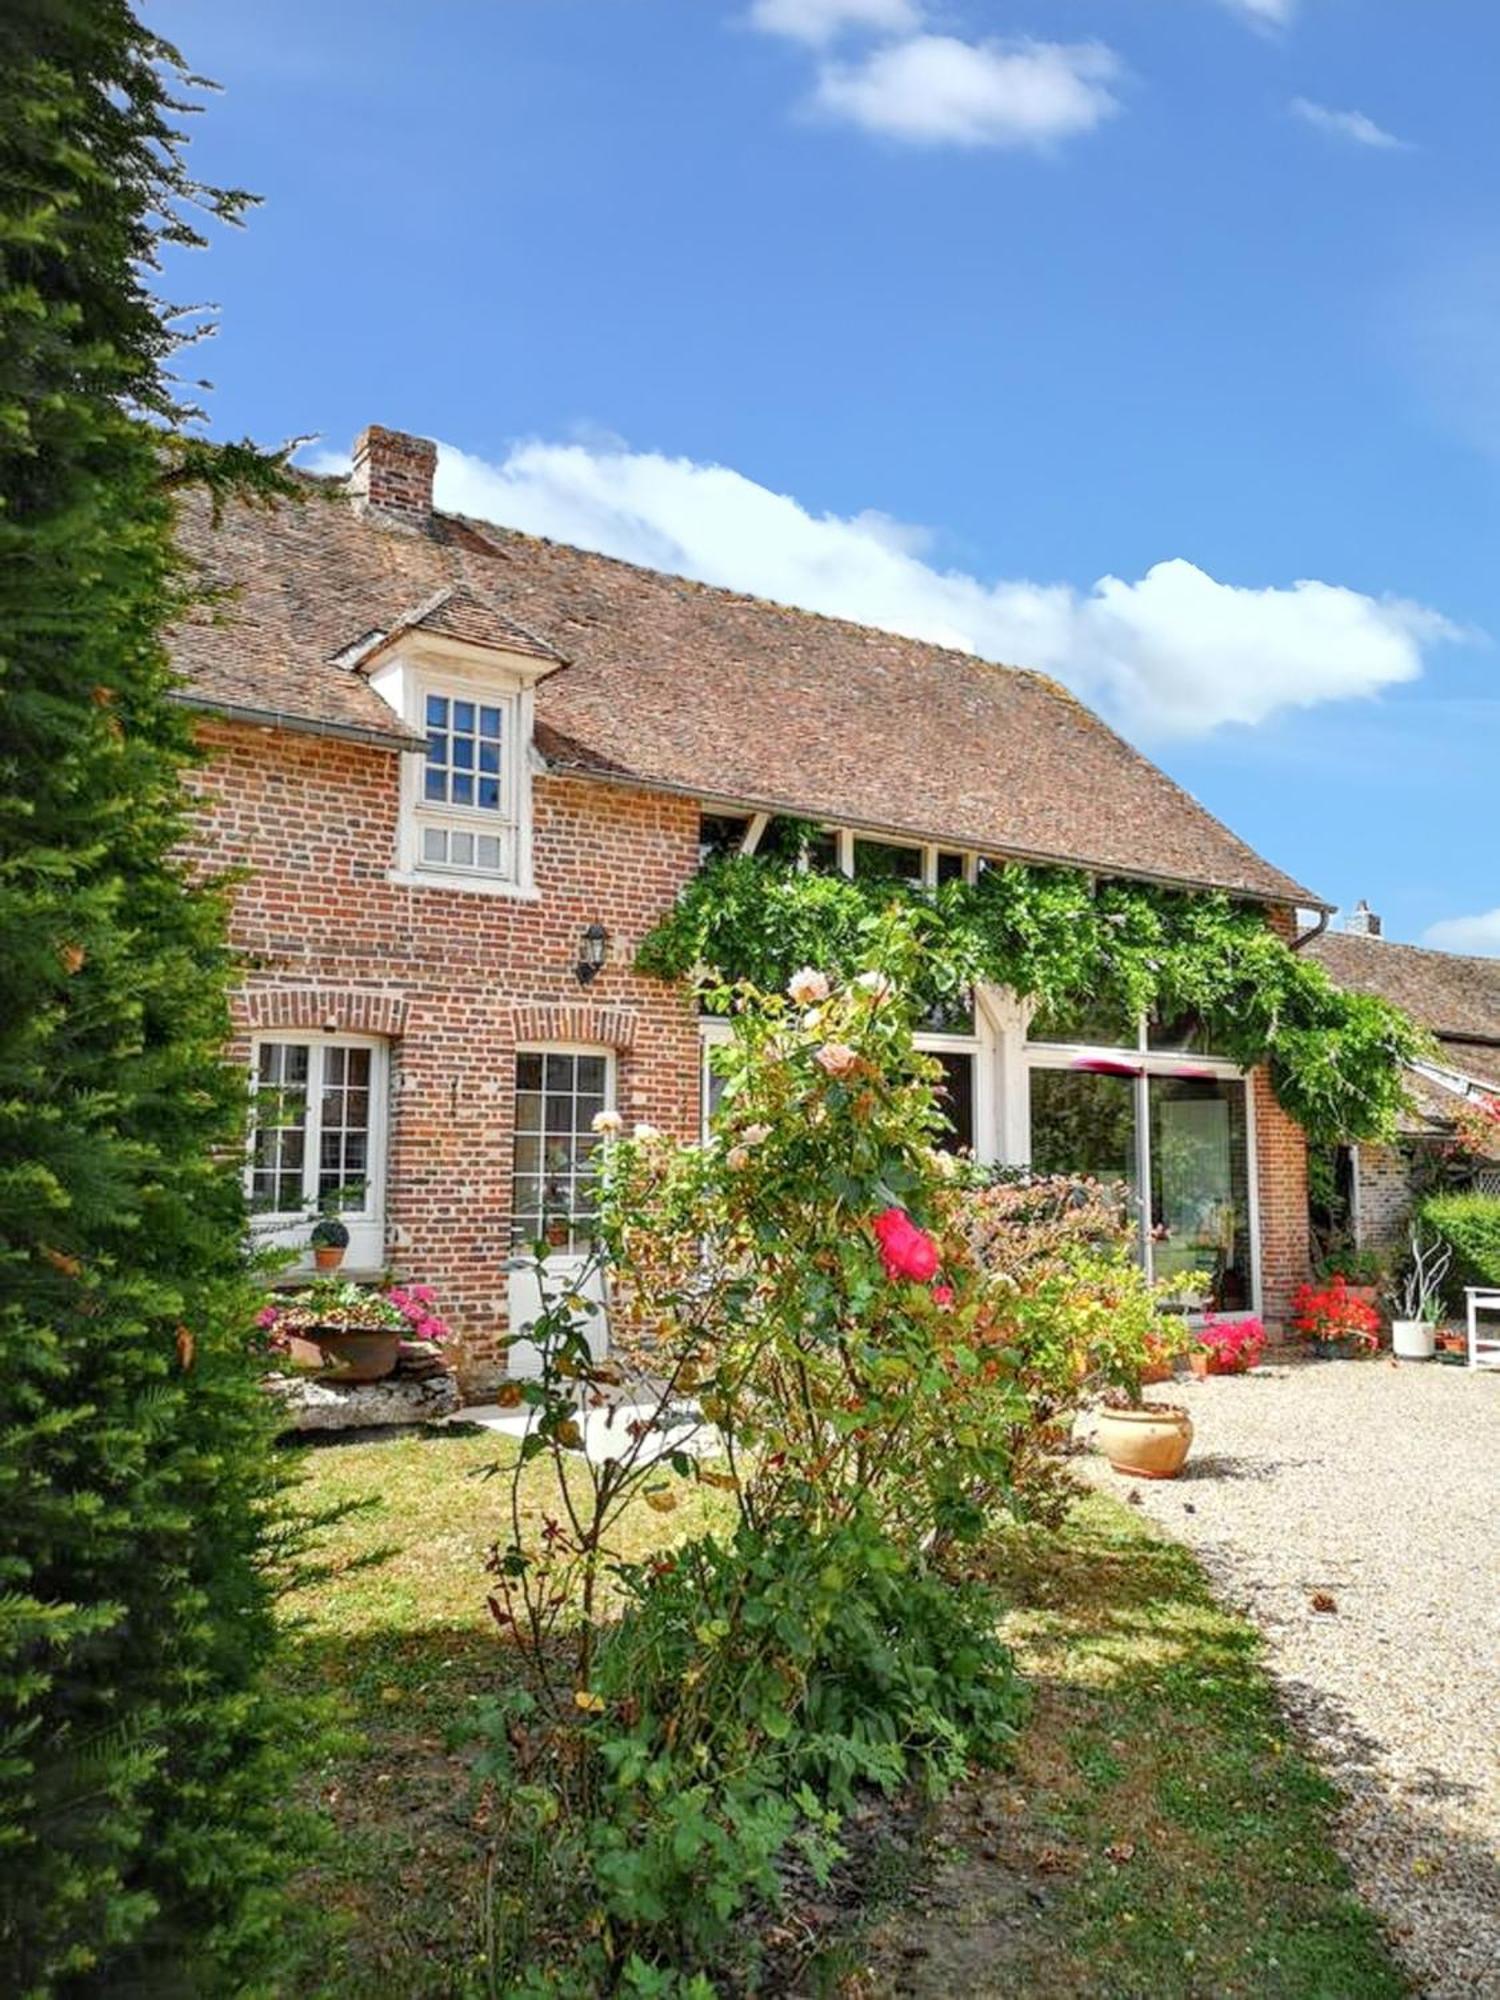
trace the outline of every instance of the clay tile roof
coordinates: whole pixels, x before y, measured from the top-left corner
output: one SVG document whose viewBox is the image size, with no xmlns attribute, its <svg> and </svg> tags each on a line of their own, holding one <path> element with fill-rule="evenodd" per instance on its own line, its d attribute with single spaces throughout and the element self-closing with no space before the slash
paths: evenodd
<svg viewBox="0 0 1500 2000">
<path fill-rule="evenodd" d="M 1329 931 L 1307 948 L 1339 984 L 1350 990 L 1375 994 L 1400 1006 L 1438 1038 L 1453 1066 L 1480 1077 L 1500 1076 L 1500 959 L 1449 954 L 1360 934 Z M 1483 1053 L 1488 1066 L 1475 1072 L 1469 1063 Z M 1456 1052 L 1461 1050 L 1469 1060 L 1458 1062 Z"/>
<path fill-rule="evenodd" d="M 336 483 L 309 479 L 305 503 L 229 510 L 216 531 L 198 502 L 184 506 L 183 539 L 212 580 L 233 594 L 214 620 L 195 619 L 175 640 L 190 697 L 210 706 L 399 741 L 410 736 L 347 660 L 423 604 L 442 630 L 567 661 L 536 692 L 538 746 L 553 768 L 1030 860 L 1057 860 L 1109 873 L 1217 888 L 1276 903 L 1323 907 L 1318 898 L 1258 855 L 1052 679 L 957 651 L 716 588 L 485 523 L 436 514 L 429 533 L 402 532 L 353 512 Z"/>
<path fill-rule="evenodd" d="M 562 654 L 465 583 L 446 585 L 398 618 L 389 632 L 370 636 L 352 656 L 346 653 L 337 656 L 345 666 L 364 666 L 407 631 L 425 630 L 481 646 L 518 653 L 559 664 L 567 664 Z"/>
</svg>

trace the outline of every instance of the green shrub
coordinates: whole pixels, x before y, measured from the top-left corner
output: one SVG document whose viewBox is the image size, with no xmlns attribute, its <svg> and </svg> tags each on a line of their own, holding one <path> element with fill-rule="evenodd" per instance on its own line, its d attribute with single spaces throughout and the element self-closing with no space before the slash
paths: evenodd
<svg viewBox="0 0 1500 2000">
<path fill-rule="evenodd" d="M 793 1851 L 822 1880 L 838 1855 L 838 1814 L 866 1787 L 889 1793 L 912 1780 L 938 1794 L 975 1762 L 996 1762 L 1012 1740 L 1022 1700 L 1008 1654 L 995 1636 L 996 1606 L 987 1591 L 921 1570 L 902 1551 L 859 1522 L 814 1539 L 792 1520 L 763 1531 L 744 1526 L 727 1542 L 709 1536 L 623 1575 L 628 1605 L 598 1652 L 588 1702 L 565 1741 L 538 1757 L 537 1710 L 528 1696 L 490 1706 L 481 1774 L 494 1781 L 506 1825 L 499 1868 L 494 1976 L 503 1989 L 593 1992 L 631 1963 L 682 1979 L 751 1962 L 754 1947 L 739 1918 L 780 1901 L 782 1864 Z"/>
<path fill-rule="evenodd" d="M 1459 1309 L 1465 1286 L 1500 1286 L 1500 1198 L 1476 1194 L 1455 1193 L 1429 1197 L 1418 1209 L 1419 1222 L 1454 1253 L 1445 1288 L 1450 1308 Z"/>
<path fill-rule="evenodd" d="M 0 1610 L 0 1981 L 11 1995 L 250 1992 L 282 1944 L 275 1831 L 293 1738 L 267 1692 L 279 1475 L 248 1337 L 255 1301 L 243 1267 L 242 1087 L 223 1060 L 230 968 L 221 895 L 193 881 L 177 856 L 191 826 L 192 737 L 161 634 L 188 602 L 174 550 L 172 488 L 212 456 L 189 436 L 166 370 L 177 341 L 148 285 L 162 243 L 193 244 L 192 208 L 232 219 L 244 201 L 192 183 L 175 125 L 186 73 L 120 0 L 70 6 L 16 0 L 0 11 L 0 773 Z"/>
</svg>

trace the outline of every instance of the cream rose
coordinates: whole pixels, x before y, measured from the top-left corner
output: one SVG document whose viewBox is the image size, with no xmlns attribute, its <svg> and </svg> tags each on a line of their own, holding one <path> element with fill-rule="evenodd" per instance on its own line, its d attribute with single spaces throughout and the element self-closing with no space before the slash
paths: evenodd
<svg viewBox="0 0 1500 2000">
<path fill-rule="evenodd" d="M 829 997 L 830 987 L 825 975 L 813 968 L 805 967 L 798 970 L 788 982 L 787 991 L 790 998 L 799 1005 L 808 1006 L 824 1001 Z"/>
</svg>

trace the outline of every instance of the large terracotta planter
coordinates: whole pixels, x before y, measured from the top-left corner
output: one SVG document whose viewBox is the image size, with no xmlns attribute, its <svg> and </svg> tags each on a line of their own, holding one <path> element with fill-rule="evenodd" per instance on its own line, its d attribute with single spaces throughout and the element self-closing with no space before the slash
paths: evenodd
<svg viewBox="0 0 1500 2000">
<path fill-rule="evenodd" d="M 395 1370 L 399 1349 L 398 1333 L 365 1329 L 351 1330 L 319 1327 L 308 1332 L 321 1351 L 324 1364 L 319 1378 L 328 1382 L 369 1382 L 383 1379 Z"/>
<path fill-rule="evenodd" d="M 1133 1410 L 1104 1409 L 1099 1414 L 1096 1441 L 1115 1471 L 1129 1477 L 1157 1479 L 1175 1478 L 1187 1458 L 1194 1429 L 1187 1411 L 1163 1405 L 1147 1405 Z"/>
</svg>

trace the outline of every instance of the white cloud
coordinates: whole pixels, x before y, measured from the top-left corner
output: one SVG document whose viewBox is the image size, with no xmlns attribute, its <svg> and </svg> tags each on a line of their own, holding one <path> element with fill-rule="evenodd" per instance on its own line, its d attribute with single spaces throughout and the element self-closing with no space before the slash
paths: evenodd
<svg viewBox="0 0 1500 2000">
<path fill-rule="evenodd" d="M 1018 579 L 989 580 L 934 564 L 930 533 L 880 514 L 820 515 L 726 467 L 628 450 L 617 442 L 560 445 L 533 441 L 519 445 L 498 465 L 444 446 L 439 461 L 436 492 L 444 507 L 688 576 L 1050 672 L 1132 732 L 1154 737 L 1201 734 L 1227 724 L 1255 725 L 1277 712 L 1365 696 L 1420 676 L 1427 648 L 1463 636 L 1445 618 L 1419 605 L 1306 579 L 1278 589 L 1224 584 L 1181 557 L 1157 563 L 1135 582 L 1107 576 L 1088 588 Z"/>
<path fill-rule="evenodd" d="M 1500 956 L 1500 907 L 1484 913 L 1442 920 L 1430 926 L 1423 935 L 1422 942 L 1432 948 L 1475 956 Z"/>
<path fill-rule="evenodd" d="M 1027 40 L 973 44 L 945 35 L 925 34 L 877 48 L 856 62 L 826 62 L 820 70 L 814 100 L 818 109 L 874 133 L 913 144 L 977 146 L 1040 146 L 1093 128 L 1120 108 L 1108 85 L 1120 73 L 1118 58 L 1099 43 L 1067 45 Z"/>
<path fill-rule="evenodd" d="M 1409 143 L 1382 128 L 1362 112 L 1351 110 L 1335 110 L 1302 97 L 1292 99 L 1289 108 L 1292 114 L 1306 123 L 1328 135 L 1366 147 L 1383 150 L 1409 150 Z"/>
<path fill-rule="evenodd" d="M 922 14 L 916 0 L 752 0 L 748 18 L 751 27 L 820 47 L 848 30 L 896 35 L 915 32 L 921 24 Z"/>
<path fill-rule="evenodd" d="M 1288 25 L 1296 12 L 1298 0 L 1222 0 L 1222 4 L 1259 26 L 1277 27 Z"/>
</svg>

